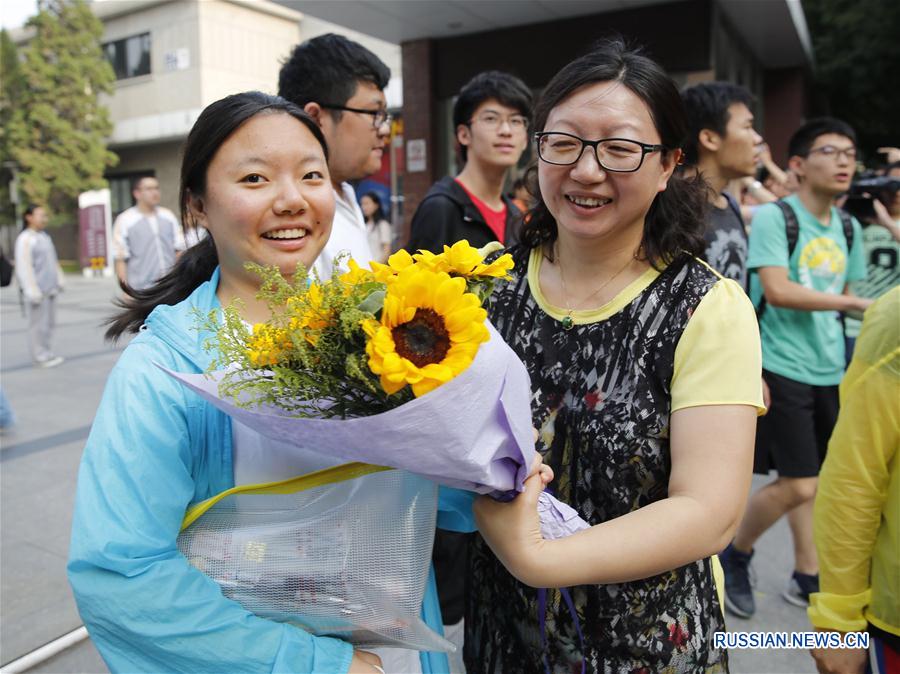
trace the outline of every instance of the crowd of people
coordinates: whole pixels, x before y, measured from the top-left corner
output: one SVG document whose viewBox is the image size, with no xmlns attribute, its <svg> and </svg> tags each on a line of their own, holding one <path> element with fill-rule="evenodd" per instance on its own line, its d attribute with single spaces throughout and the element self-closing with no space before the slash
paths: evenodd
<svg viewBox="0 0 900 674">
<path fill-rule="evenodd" d="M 459 647 L 452 655 L 391 648 L 365 650 L 255 615 L 231 600 L 179 552 L 175 540 L 186 508 L 264 472 L 271 481 L 315 470 L 309 462 L 286 466 L 267 459 L 260 436 L 181 388 L 153 363 L 181 372 L 203 372 L 211 361 L 192 317 L 239 300 L 247 323 L 263 321 L 269 313 L 246 261 L 276 266 L 289 278 L 299 262 L 324 279 L 345 268 L 347 251 L 361 266 L 389 260 L 395 238 L 377 193 L 355 194 L 352 184 L 379 169 L 391 123 L 384 94 L 391 72 L 370 50 L 339 35 L 324 35 L 299 44 L 281 68 L 278 97 L 252 92 L 229 96 L 205 108 L 185 142 L 179 219 L 161 207 L 158 181 L 144 176 L 134 184 L 135 205 L 118 216 L 114 229 L 115 268 L 125 294 L 107 337 L 136 333 L 111 374 L 81 462 L 68 572 L 79 610 L 98 650 L 112 671 L 475 672 L 728 672 L 728 653 L 712 636 L 756 611 L 751 564 L 756 540 L 783 516 L 791 526 L 795 566 L 785 570 L 785 600 L 806 608 L 816 629 L 871 633 L 871 672 L 900 667 L 900 409 L 900 162 L 891 154 L 869 192 L 853 191 L 858 158 L 856 131 L 840 119 L 810 118 L 789 140 L 787 167 L 779 167 L 754 124 L 755 99 L 743 86 L 717 81 L 680 89 L 656 62 L 615 39 L 560 69 L 538 96 L 516 75 L 495 71 L 479 73 L 461 88 L 451 115 L 462 169 L 434 184 L 413 215 L 406 250 L 439 252 L 462 238 L 477 248 L 497 241 L 516 261 L 510 278 L 495 288 L 488 318 L 525 364 L 532 380 L 532 417 L 543 462 L 513 501 L 470 500 L 442 487 L 433 555 L 435 580 L 424 597 L 426 621 Z M 49 343 L 61 278 L 43 207 L 33 207 L 16 244 L 16 271 L 27 307 L 33 361 L 42 368 L 60 364 Z M 591 528 L 552 542 L 541 538 L 536 499 L 545 488 L 575 508 Z M 870 654 L 854 649 L 817 649 L 812 653 L 821 672 L 863 672 Z M 871 207 L 861 221 L 839 207 L 850 192 Z M 774 472 L 773 480 L 750 496 L 752 474 Z M 532 139 L 535 159 L 523 174 L 518 164 Z"/>
</svg>

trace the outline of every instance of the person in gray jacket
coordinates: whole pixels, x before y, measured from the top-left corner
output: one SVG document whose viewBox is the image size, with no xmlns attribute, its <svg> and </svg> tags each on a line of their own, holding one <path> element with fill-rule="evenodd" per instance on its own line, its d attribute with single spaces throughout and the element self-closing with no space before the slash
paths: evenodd
<svg viewBox="0 0 900 674">
<path fill-rule="evenodd" d="M 44 207 L 32 205 L 27 208 L 24 215 L 24 226 L 15 243 L 15 272 L 23 296 L 25 309 L 29 324 L 28 331 L 32 358 L 36 367 L 54 367 L 62 363 L 64 359 L 54 354 L 51 348 L 51 337 L 55 322 L 56 297 L 63 288 L 64 279 L 53 242 L 45 230 L 49 221 Z"/>
</svg>

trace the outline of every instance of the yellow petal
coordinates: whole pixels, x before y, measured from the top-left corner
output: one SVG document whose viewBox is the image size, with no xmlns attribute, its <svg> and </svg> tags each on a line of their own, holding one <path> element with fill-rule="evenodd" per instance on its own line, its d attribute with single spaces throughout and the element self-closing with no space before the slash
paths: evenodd
<svg viewBox="0 0 900 674">
<path fill-rule="evenodd" d="M 392 381 L 384 376 L 380 376 L 380 383 L 384 391 L 389 395 L 391 395 L 399 391 L 406 386 L 406 381 Z"/>
<path fill-rule="evenodd" d="M 405 249 L 401 249 L 388 258 L 388 265 L 396 271 L 399 271 L 414 264 L 414 261 L 412 257 Z"/>
<path fill-rule="evenodd" d="M 433 304 L 434 302 L 434 310 L 442 314 L 447 314 L 453 311 L 462 300 L 465 294 L 466 286 L 465 278 L 456 277 L 450 278 L 440 284 L 435 290 Z"/>
</svg>

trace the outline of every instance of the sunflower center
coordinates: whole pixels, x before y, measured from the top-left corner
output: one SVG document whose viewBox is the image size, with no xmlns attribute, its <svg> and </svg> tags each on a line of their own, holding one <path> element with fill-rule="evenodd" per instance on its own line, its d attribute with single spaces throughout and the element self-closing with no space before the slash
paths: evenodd
<svg viewBox="0 0 900 674">
<path fill-rule="evenodd" d="M 441 362 L 449 351 L 450 345 L 450 337 L 441 316 L 433 310 L 419 308 L 411 321 L 393 328 L 392 333 L 397 354 L 407 359 L 419 368 L 429 364 Z"/>
</svg>

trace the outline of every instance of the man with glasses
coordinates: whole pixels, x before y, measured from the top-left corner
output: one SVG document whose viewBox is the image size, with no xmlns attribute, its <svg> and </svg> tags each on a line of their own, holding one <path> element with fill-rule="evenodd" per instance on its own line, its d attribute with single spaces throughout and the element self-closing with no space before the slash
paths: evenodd
<svg viewBox="0 0 900 674">
<path fill-rule="evenodd" d="M 331 236 L 313 267 L 323 280 L 331 277 L 334 260 L 342 252 L 346 252 L 364 268 L 374 259 L 369 244 L 365 220 L 350 181 L 364 179 L 380 170 L 386 141 L 390 131 L 391 116 L 387 112 L 384 90 L 390 78 L 390 70 L 377 56 L 363 46 L 340 35 L 328 34 L 313 38 L 298 45 L 281 69 L 279 77 L 279 95 L 299 105 L 318 122 L 326 139 L 329 152 L 328 167 L 337 202 Z"/>
<path fill-rule="evenodd" d="M 507 246 L 514 244 L 522 213 L 502 192 L 509 170 L 516 166 L 528 142 L 528 118 L 532 104 L 532 93 L 521 80 L 507 73 L 488 71 L 476 75 L 460 91 L 453 108 L 453 122 L 464 168 L 456 177 L 444 177 L 432 186 L 413 216 L 407 250 L 413 253 L 421 249 L 437 253 L 463 238 L 477 248 L 496 240 Z M 458 645 L 458 653 L 449 655 L 452 674 L 465 672 L 462 662 L 463 621 L 469 544 L 472 535 L 438 530 L 435 538 L 433 560 L 446 637 Z"/>
<path fill-rule="evenodd" d="M 794 605 L 807 606 L 810 594 L 818 591 L 818 564 L 812 533 L 812 509 L 820 468 L 838 412 L 838 389 L 845 367 L 845 344 L 839 312 L 863 312 L 872 302 L 850 294 L 848 282 L 865 278 L 866 270 L 859 223 L 840 214 L 833 204 L 836 197 L 849 188 L 856 166 L 856 134 L 845 122 L 827 117 L 808 121 L 794 134 L 789 143 L 790 167 L 800 184 L 797 193 L 784 199 L 788 212 L 775 203 L 760 207 L 753 219 L 749 240 L 748 267 L 751 271 L 751 296 L 764 298 L 759 315 L 764 375 L 771 397 L 768 414 L 759 420 L 755 471 L 767 475 L 771 465 L 779 472 L 776 480 L 753 494 L 733 542 L 720 557 L 726 574 L 726 607 L 737 616 L 751 618 L 756 608 L 749 577 L 749 564 L 755 541 L 782 516 L 789 513 L 794 542 L 795 568 L 783 597 Z"/>
<path fill-rule="evenodd" d="M 113 224 L 113 245 L 115 260 L 115 271 L 120 282 L 126 284 L 129 290 L 140 291 L 150 287 L 171 270 L 179 256 L 187 247 L 183 230 L 174 214 L 167 209 L 159 206 L 161 199 L 159 181 L 153 176 L 142 176 L 133 181 L 131 191 L 136 204 L 120 213 Z"/>
<path fill-rule="evenodd" d="M 521 80 L 507 73 L 488 71 L 476 75 L 461 90 L 454 105 L 453 122 L 460 153 L 464 166 L 456 177 L 445 177 L 433 185 L 414 214 L 407 248 L 411 253 L 423 248 L 439 254 L 445 245 L 451 245 L 463 238 L 477 248 L 495 240 L 507 246 L 513 245 L 522 215 L 518 208 L 502 192 L 510 170 L 516 166 L 528 142 L 528 119 L 532 104 L 532 93 Z"/>
</svg>

